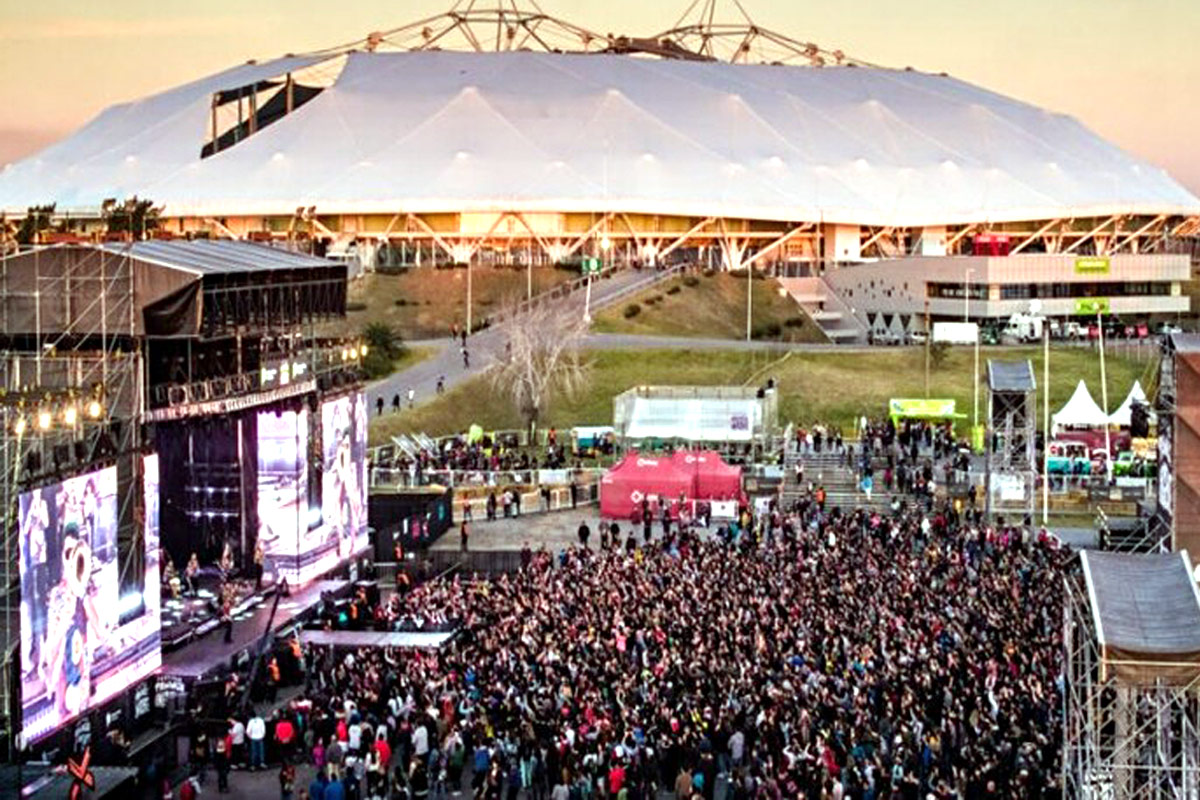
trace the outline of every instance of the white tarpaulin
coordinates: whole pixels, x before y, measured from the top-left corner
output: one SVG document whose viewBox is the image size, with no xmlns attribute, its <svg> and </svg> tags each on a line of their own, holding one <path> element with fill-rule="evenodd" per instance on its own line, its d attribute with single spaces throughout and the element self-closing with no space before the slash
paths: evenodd
<svg viewBox="0 0 1200 800">
<path fill-rule="evenodd" d="M 1129 427 L 1131 423 L 1132 407 L 1135 402 L 1147 404 L 1147 397 L 1139 381 L 1135 380 L 1134 384 L 1123 402 L 1109 418 L 1109 423 L 1122 427 Z M 1153 419 L 1153 412 L 1148 415 Z"/>
<path fill-rule="evenodd" d="M 1081 378 L 1070 400 L 1056 413 L 1052 417 L 1052 428 L 1054 432 L 1063 427 L 1103 427 L 1108 423 L 1109 417 L 1094 400 L 1084 382 Z"/>
<path fill-rule="evenodd" d="M 214 91 L 230 91 L 329 59 L 321 68 L 336 72 L 334 56 L 296 58 L 241 66 L 142 100 L 110 108 L 74 135 L 0 172 L 0 209 L 22 214 L 31 205 L 57 201 L 59 210 L 97 209 L 105 199 L 141 195 L 165 206 L 166 216 L 293 214 L 298 206 L 314 206 L 321 214 L 468 212 L 617 212 L 902 226 L 916 226 L 1102 216 L 1200 213 L 1200 201 L 1157 167 L 1124 152 L 1074 120 L 944 75 L 869 67 L 807 67 L 524 52 L 485 53 L 423 52 L 351 53 L 331 86 L 293 112 L 212 156 L 202 159 Z"/>
<path fill-rule="evenodd" d="M 638 397 L 633 400 L 632 413 L 624 435 L 630 439 L 678 439 L 699 442 L 749 441 L 756 430 L 762 427 L 761 401 L 755 399 L 681 398 L 660 398 Z"/>
</svg>

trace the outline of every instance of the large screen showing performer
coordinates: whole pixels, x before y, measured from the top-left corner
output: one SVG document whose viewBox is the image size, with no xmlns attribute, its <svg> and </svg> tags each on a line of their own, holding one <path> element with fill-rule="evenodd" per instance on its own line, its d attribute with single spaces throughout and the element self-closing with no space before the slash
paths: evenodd
<svg viewBox="0 0 1200 800">
<path fill-rule="evenodd" d="M 19 498 L 19 546 L 21 597 L 21 650 L 22 734 L 25 741 L 33 742 L 129 687 L 161 665 L 159 581 L 158 575 L 157 462 L 154 458 L 144 491 L 149 495 L 152 476 L 155 502 L 146 508 L 145 528 L 146 568 L 144 593 L 121 597 L 117 539 L 118 517 L 117 468 L 111 467 L 22 494 Z"/>
<path fill-rule="evenodd" d="M 308 504 L 308 411 L 262 411 L 257 415 L 258 525 L 258 542 L 263 552 L 265 569 L 277 576 L 283 575 L 294 583 L 297 557 L 305 550 L 302 534 L 306 534 L 310 519 Z"/>
<path fill-rule="evenodd" d="M 339 557 L 344 559 L 367 545 L 367 410 L 365 394 L 358 392 L 325 402 L 322 406 L 323 473 L 322 480 L 322 518 L 328 535 L 336 542 Z"/>
</svg>

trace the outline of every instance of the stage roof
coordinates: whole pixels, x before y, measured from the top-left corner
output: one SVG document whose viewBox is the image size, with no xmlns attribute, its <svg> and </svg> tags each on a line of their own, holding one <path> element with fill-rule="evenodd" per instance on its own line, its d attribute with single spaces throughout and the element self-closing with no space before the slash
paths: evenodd
<svg viewBox="0 0 1200 800">
<path fill-rule="evenodd" d="M 1030 392 L 1036 390 L 1036 385 L 1031 362 L 1027 360 L 1017 362 L 988 359 L 988 381 L 989 387 L 992 391 L 1007 392 Z"/>
<path fill-rule="evenodd" d="M 346 265 L 245 241 L 201 241 L 171 240 L 95 245 L 57 245 L 30 249 L 5 259 L 5 292 L 0 294 L 0 335 L 12 338 L 36 334 L 88 336 L 107 329 L 109 335 L 190 336 L 200 334 L 224 335 L 229 329 L 258 330 L 345 315 Z M 106 303 L 97 302 L 102 285 L 107 293 Z"/>
<path fill-rule="evenodd" d="M 1192 333 L 1177 333 L 1171 335 L 1171 343 L 1174 350 L 1183 353 L 1189 353 L 1200 352 L 1200 334 Z"/>
<path fill-rule="evenodd" d="M 1162 660 L 1200 662 L 1200 592 L 1190 574 L 1190 564 L 1185 553 L 1155 554 L 1126 554 L 1086 550 L 1081 555 L 1099 641 L 1105 647 L 1118 649 L 1130 657 L 1170 657 Z"/>
<path fill-rule="evenodd" d="M 334 262 L 301 253 L 297 253 L 266 245 L 242 241 L 218 240 L 151 240 L 131 243 L 106 243 L 102 248 L 114 255 L 129 256 L 141 261 L 201 275 L 210 274 L 252 273 L 313 268 L 327 268 L 339 266 Z"/>
<path fill-rule="evenodd" d="M 95 211 L 105 199 L 138 195 L 164 205 L 166 216 L 292 215 L 300 205 L 324 214 L 474 212 L 616 212 L 898 226 L 918 226 L 1127 215 L 1200 215 L 1200 201 L 1157 166 L 1128 154 L 1072 119 L 944 75 L 862 66 L 808 67 L 646 59 L 619 54 L 417 52 L 350 52 L 330 86 L 287 115 L 207 158 L 201 158 L 214 98 L 318 64 L 336 73 L 341 54 L 290 58 L 235 68 L 144 99 L 110 108 L 69 138 L 0 171 L 0 208 L 19 215 L 32 205 L 56 201 L 59 211 Z"/>
</svg>

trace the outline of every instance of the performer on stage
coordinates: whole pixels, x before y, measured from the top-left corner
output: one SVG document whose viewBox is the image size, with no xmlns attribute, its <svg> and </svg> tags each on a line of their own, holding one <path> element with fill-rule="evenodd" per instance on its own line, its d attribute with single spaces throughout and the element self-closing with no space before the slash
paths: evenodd
<svg viewBox="0 0 1200 800">
<path fill-rule="evenodd" d="M 91 657 L 107 635 L 91 595 L 92 557 L 90 545 L 82 536 L 77 522 L 70 522 L 64 527 L 61 553 L 62 563 L 62 579 L 50 590 L 47 608 L 48 618 L 42 664 L 44 683 L 53 691 L 57 711 L 63 717 L 74 715 L 86 707 L 91 697 Z"/>
</svg>

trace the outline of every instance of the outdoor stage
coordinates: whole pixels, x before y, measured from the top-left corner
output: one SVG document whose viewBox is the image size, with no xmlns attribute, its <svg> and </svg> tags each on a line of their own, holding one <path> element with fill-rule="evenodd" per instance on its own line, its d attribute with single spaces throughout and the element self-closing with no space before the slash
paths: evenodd
<svg viewBox="0 0 1200 800">
<path fill-rule="evenodd" d="M 161 675 L 191 680 L 200 678 L 217 669 L 226 667 L 249 651 L 264 634 L 275 597 L 264 597 L 233 622 L 232 642 L 224 642 L 224 628 L 219 626 L 182 648 L 164 655 Z M 280 599 L 271 630 L 272 636 L 315 610 L 325 592 L 336 598 L 347 596 L 353 584 L 344 580 L 324 580 L 314 582 Z"/>
</svg>

